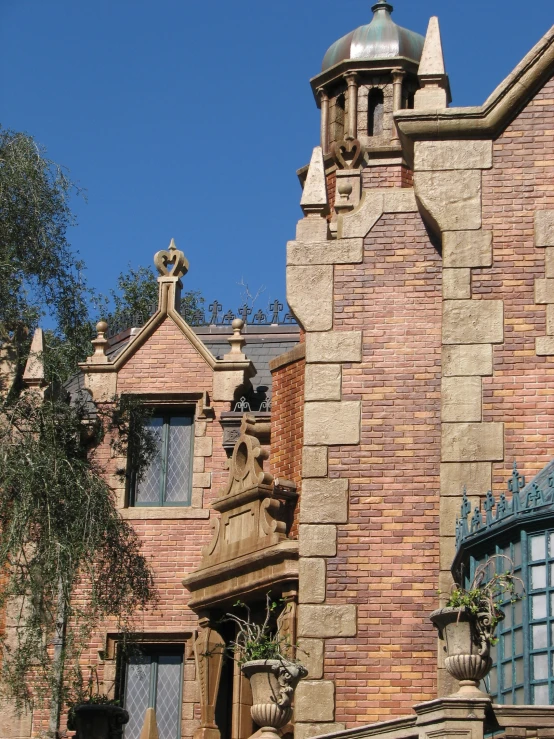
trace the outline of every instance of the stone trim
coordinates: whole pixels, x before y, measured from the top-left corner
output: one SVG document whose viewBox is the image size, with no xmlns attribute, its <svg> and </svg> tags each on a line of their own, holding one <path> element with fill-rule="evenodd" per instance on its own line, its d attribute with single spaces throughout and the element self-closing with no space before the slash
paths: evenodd
<svg viewBox="0 0 554 739">
<path fill-rule="evenodd" d="M 132 507 L 121 509 L 119 511 L 122 518 L 128 520 L 166 520 L 189 519 L 210 519 L 210 510 L 194 507 L 162 507 Z"/>
<path fill-rule="evenodd" d="M 554 26 L 543 37 L 512 72 L 494 91 L 482 106 L 462 108 L 447 108 L 431 111 L 415 110 L 403 110 L 395 113 L 395 121 L 402 137 L 408 142 L 429 139 L 449 139 L 495 137 L 504 130 L 542 84 L 551 77 L 554 70 Z"/>
<path fill-rule="evenodd" d="M 535 338 L 535 348 L 537 356 L 554 356 L 554 211 L 549 210 L 535 212 L 535 246 L 544 248 L 545 256 L 545 278 L 535 278 L 535 304 L 540 305 L 546 305 L 546 336 Z"/>
<path fill-rule="evenodd" d="M 338 216 L 337 239 L 348 239 L 365 238 L 370 231 L 384 213 L 398 213 L 417 212 L 418 208 L 414 188 L 385 188 L 367 190 L 363 192 L 359 204 L 350 213 Z"/>
<path fill-rule="evenodd" d="M 305 358 L 306 352 L 306 346 L 304 342 L 298 344 L 293 348 L 269 361 L 269 368 L 272 373 L 285 366 Z"/>
</svg>

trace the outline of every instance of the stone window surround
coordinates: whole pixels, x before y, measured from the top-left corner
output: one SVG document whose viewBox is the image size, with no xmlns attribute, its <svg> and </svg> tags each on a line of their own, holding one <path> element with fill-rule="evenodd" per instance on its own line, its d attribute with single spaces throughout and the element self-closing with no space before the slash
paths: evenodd
<svg viewBox="0 0 554 739">
<path fill-rule="evenodd" d="M 120 513 L 123 518 L 128 520 L 163 519 L 208 519 L 210 515 L 210 510 L 203 507 L 204 491 L 211 489 L 211 473 L 205 471 L 205 461 L 207 457 L 211 457 L 213 452 L 213 439 L 206 435 L 208 422 L 213 422 L 214 415 L 206 392 L 190 392 L 171 394 L 142 394 L 134 396 L 141 398 L 145 406 L 161 408 L 165 411 L 186 409 L 193 412 L 194 420 L 193 467 L 192 480 L 191 506 L 174 507 L 150 506 L 133 507 L 129 505 L 130 492 L 128 483 L 125 490 L 124 506 L 120 509 Z"/>
</svg>

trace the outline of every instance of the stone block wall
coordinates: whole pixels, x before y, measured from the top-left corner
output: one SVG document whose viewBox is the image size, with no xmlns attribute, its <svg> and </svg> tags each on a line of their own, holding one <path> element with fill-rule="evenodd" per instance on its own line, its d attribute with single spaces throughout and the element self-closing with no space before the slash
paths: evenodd
<svg viewBox="0 0 554 739">
<path fill-rule="evenodd" d="M 554 214 L 554 80 L 550 80 L 493 144 L 493 167 L 483 174 L 483 227 L 493 233 L 493 265 L 472 270 L 473 292 L 485 300 L 492 296 L 503 301 L 505 333 L 503 344 L 494 347 L 492 375 L 483 379 L 483 416 L 490 422 L 504 420 L 504 459 L 493 463 L 493 483 L 497 491 L 503 489 L 514 460 L 518 461 L 521 472 L 529 479 L 551 460 L 554 436 L 551 420 L 554 413 L 554 397 L 551 391 L 554 380 L 554 327 L 549 320 L 554 302 L 553 262 L 554 240 L 551 226 Z"/>
</svg>

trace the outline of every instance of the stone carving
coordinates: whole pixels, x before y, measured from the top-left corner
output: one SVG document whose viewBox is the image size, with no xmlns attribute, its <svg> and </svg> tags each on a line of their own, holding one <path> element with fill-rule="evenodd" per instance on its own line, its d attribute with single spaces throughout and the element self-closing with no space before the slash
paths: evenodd
<svg viewBox="0 0 554 739">
<path fill-rule="evenodd" d="M 213 522 L 213 540 L 204 550 L 203 566 L 230 559 L 280 542 L 285 539 L 291 522 L 290 507 L 286 505 L 287 501 L 296 499 L 296 492 L 274 485 L 274 477 L 263 470 L 263 463 L 268 457 L 268 452 L 261 446 L 260 437 L 267 433 L 267 422 L 250 415 L 244 415 L 241 425 L 240 435 L 235 445 L 229 465 L 229 479 L 221 497 L 214 504 L 214 508 L 222 513 L 221 519 Z"/>
<path fill-rule="evenodd" d="M 189 264 L 183 252 L 177 249 L 174 239 L 172 238 L 168 249 L 159 251 L 154 256 L 154 263 L 158 271 L 161 276 L 182 277 L 188 272 Z M 174 265 L 170 273 L 167 265 Z"/>
<path fill-rule="evenodd" d="M 344 139 L 340 141 L 334 142 L 331 146 L 331 153 L 339 168 L 344 169 L 355 169 L 361 165 L 364 154 L 364 148 L 358 139 Z"/>
<path fill-rule="evenodd" d="M 199 622 L 201 629 L 194 642 L 194 652 L 200 692 L 201 724 L 195 733 L 195 739 L 219 739 L 220 733 L 215 720 L 215 709 L 221 675 L 225 646 L 225 642 L 219 633 L 212 628 L 208 618 L 201 618 Z"/>
</svg>

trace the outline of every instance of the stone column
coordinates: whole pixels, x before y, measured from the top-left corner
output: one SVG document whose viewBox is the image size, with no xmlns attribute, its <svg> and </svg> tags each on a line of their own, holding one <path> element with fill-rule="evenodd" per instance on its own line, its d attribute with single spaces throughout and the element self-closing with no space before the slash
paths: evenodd
<svg viewBox="0 0 554 739">
<path fill-rule="evenodd" d="M 393 114 L 402 108 L 402 85 L 405 74 L 403 70 L 398 69 L 392 71 L 393 83 Z M 398 129 L 395 122 L 393 122 L 393 142 L 399 142 L 399 136 Z"/>
<path fill-rule="evenodd" d="M 357 100 L 358 94 L 357 77 L 356 73 L 352 72 L 345 75 L 348 87 L 347 96 L 348 94 L 348 116 L 347 135 L 345 138 L 357 139 Z"/>
<path fill-rule="evenodd" d="M 321 112 L 321 145 L 324 156 L 329 152 L 329 96 L 323 88 L 319 88 L 318 93 L 320 98 Z"/>
</svg>

